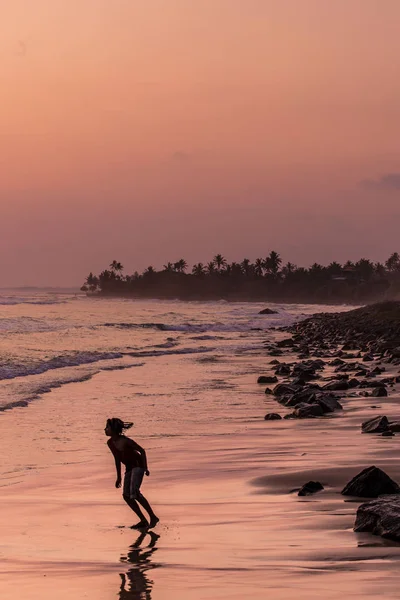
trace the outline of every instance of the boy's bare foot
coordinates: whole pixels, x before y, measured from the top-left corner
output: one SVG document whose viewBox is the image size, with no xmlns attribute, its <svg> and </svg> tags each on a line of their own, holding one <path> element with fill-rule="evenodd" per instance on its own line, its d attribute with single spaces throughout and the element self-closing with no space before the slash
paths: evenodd
<svg viewBox="0 0 400 600">
<path fill-rule="evenodd" d="M 150 528 L 154 528 L 157 524 L 159 522 L 159 518 L 158 517 L 154 515 L 151 519 L 149 524 L 148 526 L 149 530 Z"/>
<path fill-rule="evenodd" d="M 130 527 L 133 529 L 137 529 L 139 530 L 142 529 L 147 528 L 149 527 L 149 523 L 145 520 L 141 520 L 143 521 L 140 521 L 136 524 Z"/>
</svg>

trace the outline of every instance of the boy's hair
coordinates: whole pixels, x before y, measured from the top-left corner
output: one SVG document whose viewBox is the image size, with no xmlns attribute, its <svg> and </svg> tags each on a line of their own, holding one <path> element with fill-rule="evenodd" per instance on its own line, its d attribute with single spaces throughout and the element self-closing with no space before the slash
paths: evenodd
<svg viewBox="0 0 400 600">
<path fill-rule="evenodd" d="M 120 435 L 124 432 L 123 431 L 128 429 L 132 427 L 134 423 L 130 422 L 123 422 L 121 419 L 117 418 L 111 418 L 107 420 L 107 424 L 112 430 L 115 434 Z"/>
</svg>

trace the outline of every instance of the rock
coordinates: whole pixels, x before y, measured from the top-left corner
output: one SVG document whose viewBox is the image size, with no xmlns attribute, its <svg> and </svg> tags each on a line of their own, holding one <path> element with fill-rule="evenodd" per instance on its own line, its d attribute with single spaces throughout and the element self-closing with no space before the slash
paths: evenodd
<svg viewBox="0 0 400 600">
<path fill-rule="evenodd" d="M 269 355 L 272 356 L 281 356 L 283 353 L 283 351 L 277 348 L 269 350 Z"/>
<path fill-rule="evenodd" d="M 395 432 L 400 432 L 400 421 L 396 421 L 394 422 L 389 422 L 389 425 L 390 431 Z"/>
<path fill-rule="evenodd" d="M 298 496 L 305 496 L 313 494 L 318 492 L 324 489 L 324 486 L 319 482 L 314 481 L 310 481 L 303 485 L 299 492 L 298 491 Z"/>
<path fill-rule="evenodd" d="M 281 363 L 283 364 L 278 365 L 276 369 L 275 370 L 276 375 L 284 376 L 286 375 L 290 375 L 291 368 L 290 367 L 290 366 L 285 363 Z"/>
<path fill-rule="evenodd" d="M 345 364 L 345 361 L 339 358 L 337 358 L 335 359 L 328 364 L 331 366 L 336 367 L 341 366 Z"/>
<path fill-rule="evenodd" d="M 381 433 L 385 431 L 389 430 L 389 422 L 386 416 L 377 416 L 377 417 L 370 419 L 363 423 L 361 427 L 362 429 L 362 433 Z"/>
<path fill-rule="evenodd" d="M 275 365 L 279 365 L 280 363 L 281 362 L 277 359 L 275 359 L 269 362 L 271 363 L 268 364 Z"/>
<path fill-rule="evenodd" d="M 316 401 L 321 407 L 324 413 L 334 412 L 336 410 L 341 410 L 343 407 L 338 401 L 336 397 L 332 394 L 325 394 L 321 393 L 316 395 Z"/>
<path fill-rule="evenodd" d="M 381 435 L 383 437 L 393 437 L 396 435 L 392 432 L 394 431 L 389 430 L 388 431 L 384 431 Z"/>
<path fill-rule="evenodd" d="M 278 382 L 278 378 L 275 376 L 260 376 L 257 381 L 257 383 L 262 384 L 271 384 L 276 383 Z"/>
<path fill-rule="evenodd" d="M 342 495 L 347 495 L 361 497 L 377 497 L 383 494 L 396 494 L 400 493 L 400 488 L 397 483 L 392 480 L 385 472 L 375 466 L 371 466 L 363 470 L 348 483 L 342 491 Z"/>
<path fill-rule="evenodd" d="M 371 396 L 376 397 L 383 397 L 388 395 L 387 389 L 382 387 L 374 387 L 373 391 L 371 394 Z"/>
<path fill-rule="evenodd" d="M 365 362 L 370 362 L 374 360 L 374 357 L 370 354 L 365 354 L 362 359 L 364 363 Z"/>
<path fill-rule="evenodd" d="M 266 308 L 262 310 L 257 313 L 261 315 L 267 314 L 269 315 L 274 314 L 278 314 L 278 311 L 270 309 L 271 308 Z"/>
<path fill-rule="evenodd" d="M 349 389 L 349 385 L 347 381 L 345 380 L 335 380 L 337 381 L 332 381 L 323 386 L 322 390 L 327 391 L 342 391 L 347 390 Z"/>
<path fill-rule="evenodd" d="M 355 532 L 368 532 L 391 540 L 400 541 L 400 497 L 397 495 L 389 495 L 360 505 L 358 509 L 354 529 Z"/>
<path fill-rule="evenodd" d="M 273 394 L 276 396 L 289 395 L 295 394 L 299 389 L 298 387 L 288 384 L 281 383 L 276 386 L 273 390 Z"/>
<path fill-rule="evenodd" d="M 349 388 L 353 389 L 354 388 L 358 387 L 360 385 L 360 381 L 358 379 L 354 378 L 353 378 L 349 380 L 348 383 Z"/>
<path fill-rule="evenodd" d="M 278 348 L 292 348 L 295 344 L 294 340 L 292 338 L 289 338 L 281 340 L 275 343 Z"/>
<path fill-rule="evenodd" d="M 323 416 L 323 410 L 319 404 L 311 404 L 301 403 L 296 406 L 293 414 L 298 418 L 307 418 L 314 417 Z"/>
<path fill-rule="evenodd" d="M 388 476 L 383 470 L 378 467 L 372 466 L 373 467 L 368 467 L 356 475 L 343 489 L 341 493 L 345 496 L 357 496 L 361 498 L 376 498 L 383 494 L 400 494 L 400 488 L 395 481 Z"/>
<path fill-rule="evenodd" d="M 269 413 L 265 415 L 264 420 L 280 420 L 283 418 L 277 413 Z"/>
<path fill-rule="evenodd" d="M 351 351 L 359 349 L 359 345 L 357 342 L 353 341 L 347 341 L 342 347 L 342 351 Z"/>
<path fill-rule="evenodd" d="M 267 387 L 265 390 L 265 394 L 269 395 L 273 395 L 273 391 L 272 389 Z"/>
</svg>

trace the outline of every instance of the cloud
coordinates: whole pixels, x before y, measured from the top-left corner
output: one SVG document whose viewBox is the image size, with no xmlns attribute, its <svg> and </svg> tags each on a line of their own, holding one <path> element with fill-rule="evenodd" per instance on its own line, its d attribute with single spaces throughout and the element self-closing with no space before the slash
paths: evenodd
<svg viewBox="0 0 400 600">
<path fill-rule="evenodd" d="M 400 190 L 400 172 L 388 173 L 383 175 L 379 178 L 375 180 L 363 180 L 360 184 L 363 188 L 371 190 L 389 190 L 387 191 L 396 190 Z"/>
</svg>

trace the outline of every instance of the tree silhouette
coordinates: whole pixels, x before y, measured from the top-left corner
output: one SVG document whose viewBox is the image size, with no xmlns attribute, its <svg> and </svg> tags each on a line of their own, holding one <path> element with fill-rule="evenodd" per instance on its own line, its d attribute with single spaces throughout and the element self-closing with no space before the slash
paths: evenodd
<svg viewBox="0 0 400 600">
<path fill-rule="evenodd" d="M 213 261 L 218 271 L 222 271 L 220 270 L 227 265 L 227 261 L 226 260 L 221 254 L 217 254 L 213 259 Z"/>
<path fill-rule="evenodd" d="M 184 273 L 187 268 L 187 263 L 184 259 L 180 259 L 180 260 L 174 263 L 174 267 L 177 272 Z"/>
<path fill-rule="evenodd" d="M 115 272 L 121 273 L 122 272 L 124 267 L 123 266 L 121 263 L 115 260 L 114 259 L 110 265 L 110 269 Z"/>
</svg>

